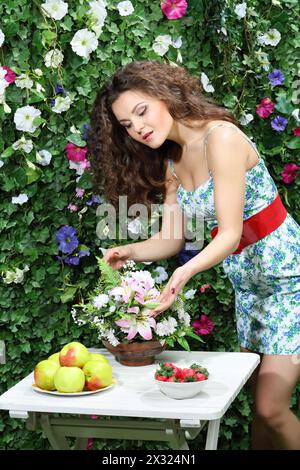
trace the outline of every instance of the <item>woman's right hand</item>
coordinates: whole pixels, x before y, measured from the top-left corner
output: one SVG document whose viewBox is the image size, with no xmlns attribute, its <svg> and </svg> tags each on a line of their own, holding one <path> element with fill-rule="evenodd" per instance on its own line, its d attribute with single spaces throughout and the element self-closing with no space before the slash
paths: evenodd
<svg viewBox="0 0 300 470">
<path fill-rule="evenodd" d="M 109 249 L 108 249 L 103 258 L 112 268 L 114 271 L 120 269 L 132 256 L 132 249 L 130 245 L 125 245 L 123 246 L 116 247 Z"/>
</svg>

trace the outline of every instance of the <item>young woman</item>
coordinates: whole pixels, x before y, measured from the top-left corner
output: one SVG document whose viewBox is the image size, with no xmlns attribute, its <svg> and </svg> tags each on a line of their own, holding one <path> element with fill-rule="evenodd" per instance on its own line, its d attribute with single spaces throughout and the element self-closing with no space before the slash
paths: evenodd
<svg viewBox="0 0 300 470">
<path fill-rule="evenodd" d="M 208 269 L 223 261 L 223 267 L 235 290 L 235 303 L 238 335 L 241 351 L 258 352 L 261 356 L 261 365 L 252 378 L 255 407 L 253 426 L 253 449 L 300 449 L 300 423 L 289 407 L 291 395 L 300 375 L 300 299 L 300 227 L 282 205 L 276 186 L 254 144 L 242 131 L 231 113 L 213 103 L 202 95 L 199 80 L 182 67 L 168 65 L 155 61 L 135 61 L 118 70 L 97 95 L 91 115 L 91 128 L 89 145 L 96 188 L 103 188 L 108 200 L 117 206 L 119 196 L 128 195 L 128 204 L 143 203 L 149 208 L 161 195 L 163 199 L 163 218 L 160 232 L 147 240 L 109 249 L 104 258 L 114 269 L 118 269 L 129 259 L 139 262 L 161 260 L 175 255 L 184 245 L 186 219 L 182 214 L 200 213 L 208 221 L 213 240 L 187 263 L 175 270 L 162 294 L 160 307 L 153 311 L 153 315 L 160 314 L 172 305 L 178 293 L 193 275 Z"/>
</svg>

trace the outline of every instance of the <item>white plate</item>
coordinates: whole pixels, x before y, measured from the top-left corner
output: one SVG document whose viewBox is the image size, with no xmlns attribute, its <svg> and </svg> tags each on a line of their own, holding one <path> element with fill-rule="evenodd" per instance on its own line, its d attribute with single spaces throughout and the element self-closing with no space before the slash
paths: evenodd
<svg viewBox="0 0 300 470">
<path fill-rule="evenodd" d="M 34 384 L 32 385 L 32 389 L 37 392 L 47 394 L 59 396 L 84 396 L 86 395 L 98 393 L 107 390 L 111 388 L 116 384 L 115 379 L 114 382 L 109 386 L 97 390 L 91 391 L 86 391 L 70 393 L 65 392 L 51 391 L 45 390 L 38 387 Z"/>
</svg>

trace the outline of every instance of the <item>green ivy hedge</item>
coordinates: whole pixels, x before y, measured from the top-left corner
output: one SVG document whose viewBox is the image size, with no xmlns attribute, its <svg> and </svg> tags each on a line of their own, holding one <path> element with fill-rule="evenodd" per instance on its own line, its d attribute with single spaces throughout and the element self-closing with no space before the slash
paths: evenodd
<svg viewBox="0 0 300 470">
<path fill-rule="evenodd" d="M 297 105 L 299 101 L 299 19 L 296 15 L 297 0 L 268 1 L 248 0 L 246 16 L 241 17 L 239 1 L 189 0 L 186 14 L 178 20 L 169 20 L 163 15 L 159 0 L 132 0 L 134 12 L 126 16 L 120 14 L 115 1 L 105 1 L 107 14 L 101 32 L 97 32 L 98 46 L 88 57 L 79 56 L 70 45 L 75 33 L 82 29 L 97 31 L 95 17 L 88 15 L 89 5 L 85 0 L 68 0 L 68 12 L 58 21 L 46 15 L 41 1 L 9 0 L 0 4 L 1 26 L 4 38 L 1 50 L 1 65 L 11 68 L 19 80 L 6 87 L 0 98 L 0 116 L 3 132 L 0 138 L 0 184 L 1 190 L 0 211 L 0 289 L 0 338 L 5 340 L 7 348 L 7 363 L 1 366 L 1 394 L 31 371 L 36 363 L 72 340 L 79 340 L 92 347 L 100 346 L 96 333 L 74 325 L 70 312 L 77 295 L 93 286 L 97 276 L 95 255 L 117 241 L 101 240 L 96 236 L 96 204 L 92 203 L 91 183 L 88 169 L 81 175 L 69 167 L 64 146 L 69 142 L 84 148 L 84 129 L 97 89 L 119 67 L 135 59 L 158 59 L 184 65 L 191 73 L 200 76 L 205 73 L 215 91 L 204 92 L 232 111 L 238 119 L 249 121 L 244 132 L 254 139 L 273 177 L 290 213 L 300 223 L 299 178 L 295 177 L 291 183 L 284 183 L 281 173 L 286 164 L 299 162 L 300 138 L 291 132 L 297 125 Z M 194 277 L 189 284 L 191 289 L 199 289 L 192 303 L 192 313 L 195 318 L 201 313 L 208 315 L 216 325 L 213 332 L 207 337 L 203 349 L 221 351 L 238 350 L 234 320 L 234 300 L 231 286 L 220 265 Z M 231 407 L 222 423 L 219 448 L 224 449 L 249 449 L 249 425 L 251 413 L 251 397 L 245 388 Z M 9 418 L 7 412 L 1 412 L 0 431 L 0 449 L 47 449 L 49 445 L 42 433 L 27 432 L 23 422 Z M 71 225 L 76 229 L 81 246 L 89 249 L 90 255 L 81 258 L 78 266 L 64 264 L 56 258 L 59 253 L 55 234 L 62 225 Z M 41 113 L 33 122 L 33 132 L 23 132 L 17 129 L 14 121 L 15 111 L 25 106 L 33 106 Z M 116 441 L 97 441 L 95 447 L 101 449 L 166 448 L 166 444 Z M 269 97 L 275 105 L 274 113 L 266 120 L 256 115 L 256 107 L 263 97 Z M 172 42 L 162 56 L 152 48 L 159 35 L 170 35 Z M 57 66 L 46 66 L 45 55 L 54 48 L 63 53 L 63 62 Z M 274 69 L 281 69 L 285 81 L 279 86 L 272 86 L 267 75 Z M 269 124 L 277 114 L 288 120 L 284 132 L 277 132 Z M 151 264 L 149 270 L 162 265 L 170 275 L 178 264 L 177 258 Z M 58 105 L 61 96 L 66 111 L 55 112 L 52 104 Z M 292 407 L 299 414 L 299 401 L 294 393 Z M 75 187 L 85 188 L 83 198 L 76 197 Z M 205 283 L 212 286 L 200 294 L 199 287 Z M 201 444 L 201 435 L 190 447 L 195 448 Z M 45 159 L 48 151 L 53 157 L 48 165 Z M 69 203 L 77 205 L 77 212 L 68 208 Z M 56 88 L 56 83 L 63 87 L 65 94 Z"/>
</svg>

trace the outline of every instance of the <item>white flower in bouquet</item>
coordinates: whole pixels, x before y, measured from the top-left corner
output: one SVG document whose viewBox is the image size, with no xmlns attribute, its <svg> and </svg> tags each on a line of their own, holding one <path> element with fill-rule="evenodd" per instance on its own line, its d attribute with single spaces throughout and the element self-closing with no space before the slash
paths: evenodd
<svg viewBox="0 0 300 470">
<path fill-rule="evenodd" d="M 123 265 L 123 272 L 112 270 L 111 266 L 101 259 L 97 258 L 101 274 L 96 287 L 93 292 L 88 294 L 88 301 L 83 301 L 73 306 L 72 313 L 73 320 L 79 325 L 88 324 L 91 328 L 96 329 L 99 339 L 105 339 L 115 346 L 121 342 L 129 342 L 155 339 L 172 347 L 176 341 L 185 349 L 189 351 L 189 345 L 184 337 L 188 336 L 201 341 L 200 337 L 194 333 L 189 314 L 184 310 L 184 294 L 180 292 L 172 306 L 160 316 L 154 318 L 151 311 L 160 305 L 159 298 L 161 293 L 155 284 L 155 279 L 149 271 L 145 270 L 126 271 Z"/>
</svg>

